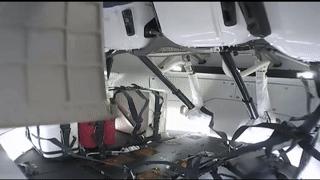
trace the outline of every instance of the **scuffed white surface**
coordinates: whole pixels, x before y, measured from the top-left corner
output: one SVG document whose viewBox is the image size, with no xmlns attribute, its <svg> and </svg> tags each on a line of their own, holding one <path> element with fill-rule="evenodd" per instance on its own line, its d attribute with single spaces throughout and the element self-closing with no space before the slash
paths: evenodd
<svg viewBox="0 0 320 180">
<path fill-rule="evenodd" d="M 320 8 L 320 2 L 264 2 L 268 18 L 271 28 L 272 34 L 265 38 L 268 42 L 279 50 L 288 55 L 295 58 L 300 59 L 304 61 L 320 61 L 320 53 L 319 49 L 320 45 L 320 38 L 319 34 L 320 28 L 319 14 Z"/>
<path fill-rule="evenodd" d="M 105 47 L 111 49 L 125 50 L 128 49 L 137 49 L 141 48 L 145 46 L 150 42 L 150 38 L 144 38 L 144 28 L 147 23 L 155 16 L 152 6 L 152 2 L 133 2 L 128 4 L 116 6 L 109 8 L 103 8 L 104 19 L 103 17 L 104 23 L 104 27 Z M 122 14 L 122 11 L 129 8 L 131 9 L 134 23 L 135 34 L 131 36 L 127 35 Z"/>
<path fill-rule="evenodd" d="M 243 43 L 255 38 L 248 32 L 244 18 L 238 5 L 236 5 L 237 23 L 236 25 L 228 27 L 224 25 L 220 2 L 154 2 L 155 9 L 157 14 L 162 31 L 167 38 L 179 45 L 190 47 L 202 47 L 225 46 Z"/>
<path fill-rule="evenodd" d="M 25 136 L 25 128 L 23 127 L 19 128 L 16 128 L 11 130 L 4 134 L 0 136 L 0 143 L 10 159 L 13 160 L 14 160 L 25 152 L 31 149 L 32 148 L 32 144 L 30 142 Z"/>
</svg>

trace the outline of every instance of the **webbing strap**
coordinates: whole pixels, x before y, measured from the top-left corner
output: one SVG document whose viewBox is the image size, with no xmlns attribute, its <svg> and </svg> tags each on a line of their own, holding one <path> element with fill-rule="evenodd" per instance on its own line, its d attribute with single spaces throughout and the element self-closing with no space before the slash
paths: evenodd
<svg viewBox="0 0 320 180">
<path fill-rule="evenodd" d="M 114 95 L 113 99 L 115 99 L 117 94 L 122 93 L 125 97 L 127 100 L 127 101 L 132 118 L 134 122 L 131 122 L 131 124 L 134 128 L 132 132 L 133 135 L 136 135 L 138 130 L 140 129 L 142 120 L 141 116 L 139 116 L 137 111 L 136 108 L 135 104 L 131 96 L 126 92 L 126 88 L 124 87 L 119 87 L 121 88 L 117 88 L 117 90 Z M 146 100 L 145 104 L 148 103 Z M 131 121 L 128 118 L 129 122 Z"/>
<path fill-rule="evenodd" d="M 309 132 L 315 127 L 316 127 L 319 121 L 320 117 L 320 103 L 317 108 L 310 114 L 306 117 L 308 117 L 303 123 L 301 126 L 299 126 L 300 129 L 305 132 Z"/>
<path fill-rule="evenodd" d="M 223 141 L 223 143 L 227 146 L 229 146 L 229 140 L 226 133 L 222 131 L 214 130 L 216 129 L 211 128 L 214 132 L 220 136 Z"/>
<path fill-rule="evenodd" d="M 304 86 L 306 92 L 306 96 L 307 106 L 306 105 L 307 109 L 307 113 L 308 113 L 312 112 L 310 111 L 311 103 L 312 98 L 314 98 L 313 94 L 311 93 L 310 88 L 308 84 L 308 81 L 306 79 L 302 78 L 301 80 Z"/>
<path fill-rule="evenodd" d="M 164 100 L 162 96 L 159 95 L 161 94 L 157 91 L 150 89 L 139 86 L 138 85 L 133 83 L 133 85 L 132 83 L 133 88 L 144 90 L 150 91 L 150 92 L 154 94 L 155 98 L 155 103 L 154 118 L 154 122 L 156 122 L 156 124 L 157 124 L 160 118 L 161 114 L 161 109 L 163 104 L 163 100 Z M 160 101 L 161 99 L 161 103 Z"/>
<path fill-rule="evenodd" d="M 208 110 L 206 107 L 202 106 L 200 109 L 200 111 L 204 113 L 205 114 L 209 115 L 211 118 L 209 125 L 209 129 L 210 127 L 213 131 L 214 121 L 214 113 Z"/>
<path fill-rule="evenodd" d="M 95 121 L 94 137 L 95 141 L 97 145 L 100 149 L 101 150 L 102 150 L 104 143 L 103 144 L 104 134 L 104 125 L 105 121 L 97 121 L 96 123 Z"/>
<path fill-rule="evenodd" d="M 314 153 L 312 152 L 307 152 L 307 149 L 306 151 L 304 147 L 303 150 L 300 160 L 299 165 L 297 169 L 296 173 L 294 177 L 297 178 L 298 178 L 299 175 L 303 170 L 306 166 L 309 161 L 310 161 L 311 155 L 310 153 Z M 312 148 L 314 147 L 318 139 L 319 131 L 317 131 L 314 138 L 313 138 L 309 144 L 313 147 Z M 304 146 L 304 144 L 305 143 L 301 142 L 303 145 L 301 146 Z M 316 156 L 316 154 L 315 154 L 312 156 Z M 309 147 L 308 147 L 306 148 L 311 148 Z"/>
<path fill-rule="evenodd" d="M 149 102 L 149 100 L 140 90 L 136 89 L 135 91 L 140 97 L 146 101 L 144 104 L 144 105 L 139 113 L 139 115 L 137 116 L 142 117 L 142 114 L 148 106 Z M 139 120 L 141 120 L 140 118 Z"/>
<path fill-rule="evenodd" d="M 139 122 L 138 119 L 138 115 L 134 102 L 132 98 L 125 90 L 121 88 L 122 89 L 118 89 L 115 93 L 114 96 L 114 100 L 115 98 L 117 95 L 117 94 L 122 93 L 125 97 L 127 99 L 128 107 L 129 105 L 129 110 L 133 119 L 136 123 Z"/>
<path fill-rule="evenodd" d="M 233 135 L 231 140 L 228 139 L 226 134 L 225 132 L 216 130 L 211 127 L 211 128 L 214 132 L 220 136 L 224 143 L 226 145 L 231 148 L 235 146 L 235 140 L 239 137 L 240 137 L 243 132 L 247 129 L 251 127 L 263 127 L 273 129 L 280 126 L 280 124 L 266 123 L 260 123 L 260 124 L 248 126 L 242 126 L 236 130 L 236 131 Z"/>
<path fill-rule="evenodd" d="M 215 179 L 222 180 L 222 178 L 218 173 L 218 168 L 215 168 L 211 170 L 210 173 L 214 180 Z"/>
<path fill-rule="evenodd" d="M 67 151 L 59 150 L 57 151 L 51 151 L 49 152 L 41 151 L 42 154 L 49 155 L 61 154 L 62 152 L 62 154 Z M 79 150 L 79 146 L 78 148 L 73 148 L 70 150 L 74 151 Z"/>
<path fill-rule="evenodd" d="M 137 135 L 137 132 L 140 130 L 141 126 L 142 121 L 143 123 L 142 115 L 144 111 L 145 111 L 149 104 L 149 99 L 139 90 L 145 90 L 149 91 L 154 94 L 155 98 L 155 102 L 154 121 L 154 131 L 153 136 L 155 136 L 155 134 L 158 134 L 159 126 L 159 121 L 161 113 L 161 109 L 163 102 L 163 98 L 157 91 L 142 87 L 132 83 L 132 87 L 129 86 L 127 87 L 122 86 L 113 88 L 112 90 L 116 90 L 115 95 L 114 93 L 113 99 L 115 102 L 115 98 L 118 93 L 123 93 L 126 97 L 129 108 L 132 118 L 135 121 L 131 123 L 128 117 L 127 118 L 131 124 L 134 128 L 132 132 L 133 135 Z M 134 90 L 141 98 L 145 100 L 145 102 L 138 115 L 134 102 L 132 98 L 126 91 L 129 91 L 127 90 Z M 160 104 L 160 100 L 161 98 L 161 102 Z"/>
<path fill-rule="evenodd" d="M 279 153 L 281 158 L 283 159 L 284 163 L 291 165 L 291 163 L 286 153 L 288 153 L 282 149 L 278 150 Z"/>
<path fill-rule="evenodd" d="M 320 152 L 315 149 L 314 146 L 316 139 L 309 135 L 304 134 L 303 132 L 299 132 L 299 129 L 288 126 L 287 127 L 287 123 L 278 124 L 268 123 L 262 123 L 257 125 L 251 126 L 243 126 L 238 129 L 234 134 L 231 141 L 235 141 L 247 128 L 252 127 L 262 127 L 267 128 L 274 129 L 273 134 L 266 140 L 262 142 L 254 144 L 251 144 L 247 146 L 231 152 L 222 156 L 225 160 L 241 155 L 245 153 L 254 151 L 263 148 L 261 147 L 266 147 L 266 152 L 271 153 L 273 146 L 277 145 L 289 140 L 294 140 L 289 149 L 284 151 L 281 147 L 279 151 L 282 158 L 286 163 L 290 163 L 290 162 L 286 154 L 289 151 L 298 143 L 304 151 L 315 158 L 320 161 Z M 301 160 L 304 161 L 309 155 L 304 154 Z M 303 162 L 301 162 L 298 169 L 302 169 L 300 166 L 304 166 Z"/>
<path fill-rule="evenodd" d="M 308 84 L 308 81 L 305 79 L 301 79 L 302 82 L 304 86 L 306 93 L 306 101 L 307 113 L 309 114 L 301 117 L 292 117 L 288 120 L 291 121 L 298 121 L 305 120 L 311 117 L 310 116 L 311 110 L 310 112 L 312 98 L 314 98 L 313 94 L 311 93 L 310 88 Z"/>
<path fill-rule="evenodd" d="M 195 179 L 199 177 L 199 168 L 201 160 L 201 156 L 197 156 L 193 158 L 187 160 L 187 165 L 185 173 L 185 178 L 188 179 Z"/>
<path fill-rule="evenodd" d="M 33 137 L 39 140 L 45 140 L 49 141 L 58 147 L 59 147 L 63 150 L 67 148 L 68 148 L 72 147 L 75 143 L 76 142 L 76 138 L 77 137 L 73 136 L 73 139 L 70 145 L 68 146 L 66 146 L 57 139 L 55 138 L 44 138 L 37 136 L 33 134 L 31 134 Z M 43 152 L 42 149 L 41 151 Z"/>
<path fill-rule="evenodd" d="M 71 137 L 73 138 L 71 143 L 69 143 L 70 131 L 70 124 L 66 124 L 64 125 L 60 125 L 61 135 L 61 142 L 56 138 L 44 138 L 40 137 L 40 128 L 41 127 L 37 126 L 37 135 L 34 135 L 32 132 L 31 134 L 28 127 L 27 129 L 27 133 L 29 133 L 28 137 L 30 137 L 29 141 L 30 140 L 32 142 L 33 146 L 35 146 L 32 140 L 30 134 L 38 140 L 39 148 L 39 150 L 36 148 L 37 151 L 42 154 L 53 155 L 51 154 L 63 153 L 64 156 L 67 155 L 67 152 L 76 150 L 79 148 L 75 148 L 71 149 L 74 145 L 76 141 L 76 137 L 75 136 Z M 61 151 L 46 152 L 42 150 L 40 140 L 46 140 L 57 146 L 57 147 L 61 148 Z"/>
<path fill-rule="evenodd" d="M 71 124 L 61 124 L 60 126 L 61 142 L 64 147 L 69 147 L 69 139 L 71 130 L 70 125 Z"/>
<path fill-rule="evenodd" d="M 36 126 L 37 130 L 37 136 L 40 137 L 40 127 L 38 126 Z M 39 149 L 42 153 L 42 148 L 41 143 L 39 138 L 38 140 Z"/>
<path fill-rule="evenodd" d="M 140 90 L 136 89 L 135 91 L 141 98 L 145 100 L 145 102 L 138 115 L 139 119 L 138 117 L 138 122 L 139 126 L 135 126 L 133 132 L 134 132 L 136 133 L 132 133 L 135 134 L 140 130 L 141 126 L 141 124 L 143 121 L 142 115 L 146 108 L 148 107 L 149 103 L 149 99 L 143 95 L 143 94 Z"/>
<path fill-rule="evenodd" d="M 159 131 L 159 127 L 161 112 L 161 110 L 163 102 L 163 98 L 164 97 L 160 96 L 159 92 L 154 92 L 152 91 L 155 97 L 155 105 L 153 125 L 153 137 L 156 138 L 158 137 Z M 160 99 L 162 98 L 162 100 L 160 103 Z"/>
<path fill-rule="evenodd" d="M 260 123 L 260 124 L 248 126 L 244 125 L 246 126 L 242 126 L 236 130 L 236 131 L 233 135 L 231 140 L 233 143 L 236 139 L 240 137 L 243 132 L 247 129 L 251 127 L 262 127 L 271 129 L 275 129 L 280 127 L 281 126 L 280 124 L 268 123 Z"/>
<path fill-rule="evenodd" d="M 309 143 L 306 141 L 302 141 L 300 142 L 299 143 L 299 144 L 303 150 L 305 150 L 308 154 L 312 156 L 319 161 L 320 161 L 320 152 L 314 148 L 314 146 L 310 143 Z"/>
</svg>

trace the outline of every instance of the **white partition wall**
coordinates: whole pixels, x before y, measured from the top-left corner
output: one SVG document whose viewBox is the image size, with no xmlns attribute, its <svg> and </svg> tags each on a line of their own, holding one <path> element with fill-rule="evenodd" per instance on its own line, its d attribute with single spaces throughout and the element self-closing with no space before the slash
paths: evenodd
<svg viewBox="0 0 320 180">
<path fill-rule="evenodd" d="M 0 127 L 15 126 L 21 126 L 39 124 L 54 124 L 68 122 L 99 120 L 105 118 L 108 114 L 105 103 L 106 96 L 104 82 L 103 26 L 102 21 L 102 3 L 92 2 L 1 2 L 0 6 L 0 116 Z"/>
</svg>

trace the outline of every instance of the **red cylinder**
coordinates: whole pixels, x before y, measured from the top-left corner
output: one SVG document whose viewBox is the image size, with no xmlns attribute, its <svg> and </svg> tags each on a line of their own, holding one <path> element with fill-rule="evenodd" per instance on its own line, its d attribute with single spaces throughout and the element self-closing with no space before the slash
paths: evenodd
<svg viewBox="0 0 320 180">
<path fill-rule="evenodd" d="M 115 144 L 115 135 L 116 131 L 115 126 L 115 119 L 107 119 L 104 124 L 104 144 L 106 145 L 110 145 Z"/>
<path fill-rule="evenodd" d="M 95 122 L 82 122 L 84 123 L 79 123 L 78 125 L 79 143 L 82 147 L 87 148 L 93 148 L 97 147 L 97 145 L 95 141 L 94 135 L 95 129 Z"/>
</svg>

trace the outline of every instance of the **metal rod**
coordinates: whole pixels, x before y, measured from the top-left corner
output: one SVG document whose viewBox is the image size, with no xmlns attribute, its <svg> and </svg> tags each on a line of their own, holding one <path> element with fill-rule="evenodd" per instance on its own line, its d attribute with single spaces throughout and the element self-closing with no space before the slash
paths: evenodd
<svg viewBox="0 0 320 180">
<path fill-rule="evenodd" d="M 235 63 L 230 53 L 228 52 L 220 52 L 220 56 L 221 55 L 224 62 L 230 71 L 241 93 L 243 98 L 243 102 L 245 103 L 249 113 L 250 113 L 250 118 L 253 119 L 257 119 L 259 116 L 256 108 L 253 102 L 253 100 L 250 96 L 246 87 L 240 74 L 237 70 Z"/>
<path fill-rule="evenodd" d="M 158 68 L 148 57 L 144 56 L 138 56 L 138 57 L 153 73 L 169 88 L 172 92 L 175 95 L 187 106 L 189 110 L 194 108 L 195 106 L 188 98 L 167 79 Z"/>
</svg>

